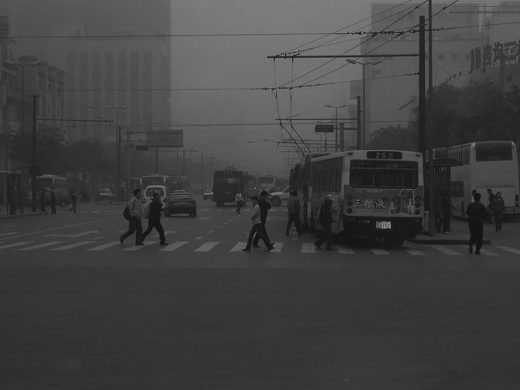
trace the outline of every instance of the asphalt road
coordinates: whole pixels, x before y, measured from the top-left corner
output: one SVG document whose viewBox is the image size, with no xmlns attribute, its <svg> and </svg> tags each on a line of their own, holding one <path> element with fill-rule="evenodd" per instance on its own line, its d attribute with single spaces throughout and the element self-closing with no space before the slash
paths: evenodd
<svg viewBox="0 0 520 390">
<path fill-rule="evenodd" d="M 311 250 L 312 237 L 283 236 L 285 215 L 282 209 L 274 212 L 268 226 L 279 252 L 245 254 L 238 250 L 250 225 L 246 216 L 236 215 L 231 208 L 216 210 L 210 202 L 200 202 L 198 218 L 177 217 L 164 221 L 169 244 L 185 242 L 172 251 L 162 251 L 155 236 L 136 252 L 130 241 L 122 248 L 118 245 L 109 246 L 125 227 L 118 206 L 88 206 L 75 216 L 65 211 L 59 215 L 0 220 L 0 388 L 9 390 L 42 389 L 421 389 L 518 389 L 520 384 L 520 310 L 520 254 L 514 233 L 478 258 L 459 246 L 410 245 L 390 249 L 360 241 L 331 252 Z M 503 229 L 519 229 L 514 223 Z"/>
</svg>

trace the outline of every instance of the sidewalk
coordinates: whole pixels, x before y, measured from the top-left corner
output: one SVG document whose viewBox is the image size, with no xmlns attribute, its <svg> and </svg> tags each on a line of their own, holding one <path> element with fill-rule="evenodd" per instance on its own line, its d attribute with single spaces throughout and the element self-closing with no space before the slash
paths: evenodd
<svg viewBox="0 0 520 390">
<path fill-rule="evenodd" d="M 468 222 L 460 219 L 451 219 L 451 233 L 448 234 L 435 231 L 428 234 L 420 234 L 408 241 L 415 243 L 428 244 L 463 245 L 468 244 L 470 234 L 469 231 Z M 502 231 L 496 233 L 494 224 L 485 223 L 484 226 L 483 245 L 488 245 L 493 242 L 508 240 L 516 240 L 520 231 L 520 224 L 517 222 L 503 222 Z"/>
</svg>

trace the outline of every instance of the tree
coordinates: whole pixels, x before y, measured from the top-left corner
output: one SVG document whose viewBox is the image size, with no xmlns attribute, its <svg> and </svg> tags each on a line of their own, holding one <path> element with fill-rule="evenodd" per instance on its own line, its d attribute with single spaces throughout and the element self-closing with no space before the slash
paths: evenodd
<svg viewBox="0 0 520 390">
<path fill-rule="evenodd" d="M 389 149 L 404 150 L 417 150 L 417 138 L 416 131 L 409 127 L 403 127 L 399 125 L 395 127 L 393 125 L 386 128 L 381 128 L 373 132 L 371 139 L 366 147 L 369 149 L 384 149 L 391 150 Z"/>
</svg>

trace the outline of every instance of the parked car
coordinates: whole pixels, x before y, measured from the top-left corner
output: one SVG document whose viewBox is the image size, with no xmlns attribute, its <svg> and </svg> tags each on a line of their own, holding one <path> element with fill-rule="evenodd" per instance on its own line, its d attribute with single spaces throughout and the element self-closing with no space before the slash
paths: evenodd
<svg viewBox="0 0 520 390">
<path fill-rule="evenodd" d="M 99 190 L 98 188 L 97 201 L 100 202 L 107 202 L 111 203 L 116 200 L 117 196 L 110 190 L 112 189 L 104 188 L 100 188 Z"/>
<path fill-rule="evenodd" d="M 283 202 L 287 202 L 290 196 L 290 187 L 288 186 L 282 191 L 274 192 L 270 193 L 270 200 L 273 206 L 277 207 L 281 205 L 282 205 Z"/>
<path fill-rule="evenodd" d="M 143 197 L 145 205 L 148 205 L 151 201 L 155 192 L 156 192 L 160 195 L 159 196 L 163 203 L 163 207 L 166 203 L 168 194 L 168 189 L 166 186 L 158 185 L 151 185 L 146 187 L 144 193 L 144 197 Z"/>
<path fill-rule="evenodd" d="M 185 192 L 173 192 L 168 195 L 166 203 L 164 207 L 164 213 L 167 218 L 174 214 L 183 214 L 187 213 L 190 217 L 196 217 L 197 213 L 197 206 L 196 201 L 191 193 Z"/>
<path fill-rule="evenodd" d="M 203 193 L 203 199 L 205 200 L 209 200 L 213 199 L 213 192 L 211 191 L 207 191 Z"/>
</svg>

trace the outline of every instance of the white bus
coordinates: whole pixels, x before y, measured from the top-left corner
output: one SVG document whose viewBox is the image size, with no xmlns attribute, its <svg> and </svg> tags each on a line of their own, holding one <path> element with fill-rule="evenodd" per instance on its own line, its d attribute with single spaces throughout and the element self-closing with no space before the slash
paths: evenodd
<svg viewBox="0 0 520 390">
<path fill-rule="evenodd" d="M 448 158 L 455 159 L 463 164 L 451 168 L 450 193 L 452 203 L 455 208 L 454 215 L 464 218 L 467 205 L 472 201 L 472 191 L 475 190 L 481 194 L 483 204 L 487 206 L 487 189 L 491 189 L 493 193 L 500 192 L 505 203 L 506 208 L 504 214 L 513 215 L 520 213 L 519 198 L 519 174 L 517 150 L 515 143 L 510 141 L 480 141 L 454 146 L 447 149 Z"/>
<path fill-rule="evenodd" d="M 307 212 L 310 217 L 311 229 L 322 230 L 319 220 L 320 205 L 327 194 L 331 194 L 333 199 L 333 223 L 332 230 L 334 234 L 344 233 L 350 236 L 364 235 L 373 238 L 382 237 L 387 243 L 401 245 L 405 239 L 412 238 L 421 232 L 424 204 L 423 155 L 417 152 L 392 150 L 385 151 L 367 150 L 353 150 L 312 158 L 310 164 L 310 179 Z"/>
</svg>

